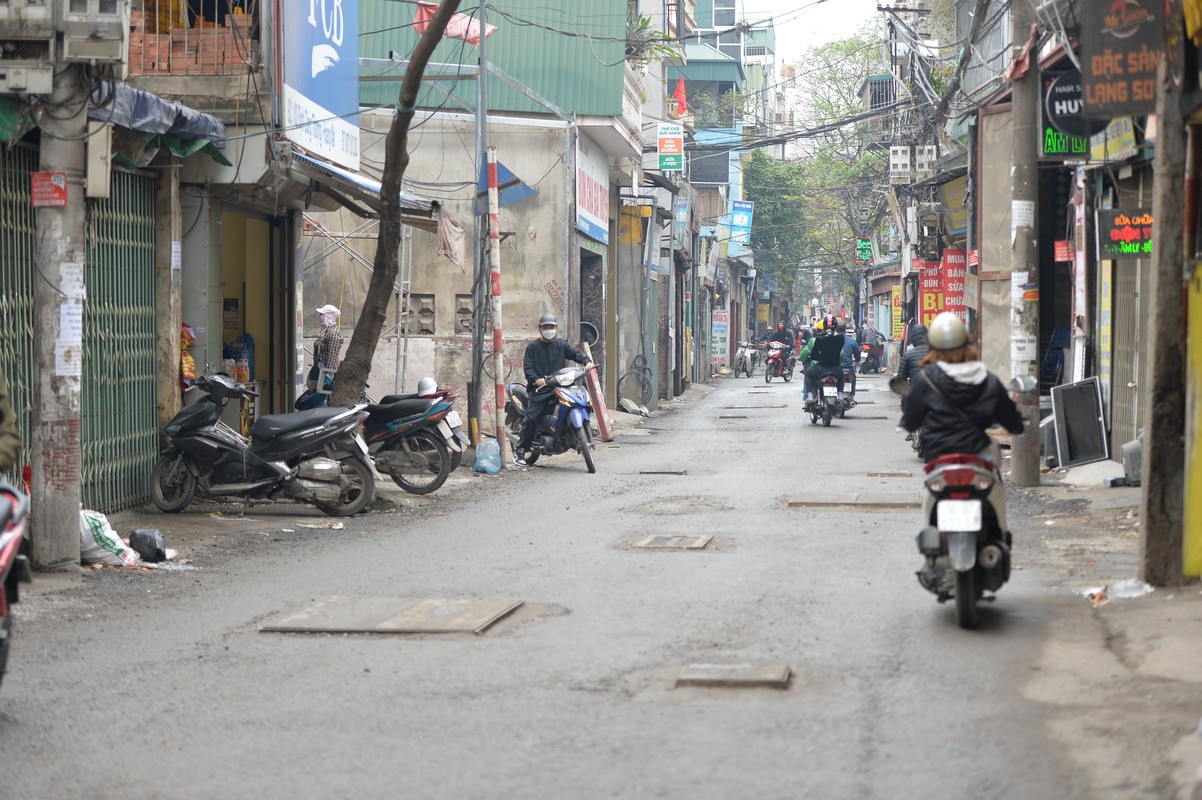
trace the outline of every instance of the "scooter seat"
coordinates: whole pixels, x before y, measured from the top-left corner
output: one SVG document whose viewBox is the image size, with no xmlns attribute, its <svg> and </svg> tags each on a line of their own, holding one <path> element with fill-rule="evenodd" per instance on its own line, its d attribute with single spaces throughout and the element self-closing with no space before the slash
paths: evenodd
<svg viewBox="0 0 1202 800">
<path fill-rule="evenodd" d="M 382 398 L 376 405 L 381 406 L 386 406 L 405 400 L 410 400 L 419 398 L 418 393 L 408 393 L 406 394 L 400 394 L 388 395 Z"/>
<path fill-rule="evenodd" d="M 369 420 L 376 422 L 386 422 L 423 413 L 432 405 L 433 400 L 429 398 L 402 399 L 391 403 L 384 403 L 368 405 Z"/>
<path fill-rule="evenodd" d="M 250 432 L 252 438 L 260 441 L 274 438 L 282 434 L 305 427 L 319 425 L 333 418 L 346 413 L 348 409 L 340 407 L 333 408 L 319 408 L 291 413 L 275 415 L 269 415 L 258 418 L 253 425 Z"/>
<path fill-rule="evenodd" d="M 524 408 L 528 403 L 528 392 L 525 386 L 519 383 L 514 382 L 509 384 L 508 387 L 509 392 L 520 401 Z"/>
</svg>

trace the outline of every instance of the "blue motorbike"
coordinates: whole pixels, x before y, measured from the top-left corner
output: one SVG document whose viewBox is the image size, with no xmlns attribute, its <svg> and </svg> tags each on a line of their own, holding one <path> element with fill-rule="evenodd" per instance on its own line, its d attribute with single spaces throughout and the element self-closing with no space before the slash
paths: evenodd
<svg viewBox="0 0 1202 800">
<path fill-rule="evenodd" d="M 588 393 L 583 384 L 588 369 L 595 369 L 591 364 L 586 367 L 568 367 L 548 377 L 545 385 L 535 393 L 555 392 L 557 401 L 549 406 L 548 412 L 538 424 L 526 462 L 531 465 L 542 455 L 552 456 L 575 450 L 583 456 L 589 474 L 596 472 L 592 450 L 591 409 Z M 507 398 L 505 406 L 507 434 L 511 445 L 516 448 L 526 417 L 529 395 L 525 385 L 510 382 L 507 386 Z"/>
</svg>

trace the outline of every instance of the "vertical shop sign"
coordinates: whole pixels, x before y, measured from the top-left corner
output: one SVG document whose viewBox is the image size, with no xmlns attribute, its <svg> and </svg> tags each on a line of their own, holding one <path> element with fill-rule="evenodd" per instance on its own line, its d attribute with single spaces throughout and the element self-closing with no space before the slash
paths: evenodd
<svg viewBox="0 0 1202 800">
<path fill-rule="evenodd" d="M 904 333 L 904 326 L 902 314 L 901 286 L 893 286 L 891 289 L 891 339 L 900 341 Z"/>
<path fill-rule="evenodd" d="M 729 311 L 716 309 L 712 312 L 711 347 L 711 363 L 725 365 L 727 361 L 729 321 Z"/>
<path fill-rule="evenodd" d="M 1101 381 L 1104 400 L 1108 402 L 1112 381 L 1112 347 L 1113 321 L 1112 317 L 1113 301 L 1113 261 L 1101 261 L 1098 266 L 1099 313 L 1098 318 L 1098 375 Z"/>
<path fill-rule="evenodd" d="M 943 282 L 939 262 L 915 261 L 914 266 L 916 270 L 920 270 L 920 292 L 919 321 L 924 325 L 929 326 L 934 317 L 944 310 Z"/>
<path fill-rule="evenodd" d="M 957 313 L 967 324 L 965 280 L 967 269 L 967 258 L 965 250 L 944 250 L 941 262 L 943 305 L 943 310 Z"/>
<path fill-rule="evenodd" d="M 682 126 L 674 123 L 659 123 L 657 127 L 657 158 L 659 171 L 682 171 L 684 167 L 684 158 L 683 149 L 684 139 Z"/>
<path fill-rule="evenodd" d="M 1155 113 L 1156 95 L 1156 76 L 1161 54 L 1165 46 L 1164 3 L 1160 0 L 1117 0 L 1110 2 L 1092 1 L 1080 4 L 1082 22 L 1080 29 L 1082 83 L 1084 115 L 1105 118 L 1128 114 L 1140 116 Z"/>
<path fill-rule="evenodd" d="M 601 244 L 609 244 L 609 178 L 607 158 L 601 149 L 581 136 L 577 138 L 576 222 L 577 229 Z"/>
</svg>

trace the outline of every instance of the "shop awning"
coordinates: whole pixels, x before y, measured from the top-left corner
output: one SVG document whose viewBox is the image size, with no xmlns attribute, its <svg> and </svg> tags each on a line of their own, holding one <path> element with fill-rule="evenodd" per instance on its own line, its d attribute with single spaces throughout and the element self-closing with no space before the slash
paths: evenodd
<svg viewBox="0 0 1202 800">
<path fill-rule="evenodd" d="M 382 210 L 380 199 L 381 183 L 373 178 L 313 157 L 294 149 L 291 154 L 288 163 L 289 178 L 301 183 L 308 183 L 312 188 L 329 196 L 359 216 L 368 217 L 379 216 Z M 400 192 L 402 223 L 431 232 L 437 232 L 440 216 L 440 209 L 438 201 Z"/>
<path fill-rule="evenodd" d="M 129 166 L 146 166 L 159 149 L 165 149 L 182 158 L 202 150 L 224 166 L 233 166 L 221 151 L 226 143 L 225 125 L 215 117 L 124 83 L 103 82 L 92 92 L 88 113 L 89 120 L 109 123 L 137 134 L 135 138 L 140 145 L 135 152 L 116 152 L 117 161 L 127 161 Z"/>
</svg>

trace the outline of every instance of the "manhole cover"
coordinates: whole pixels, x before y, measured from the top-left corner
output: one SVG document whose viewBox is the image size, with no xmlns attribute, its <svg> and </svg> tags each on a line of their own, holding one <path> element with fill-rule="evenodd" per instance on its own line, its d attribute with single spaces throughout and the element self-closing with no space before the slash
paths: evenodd
<svg viewBox="0 0 1202 800">
<path fill-rule="evenodd" d="M 266 632 L 309 633 L 480 633 L 522 605 L 522 600 L 500 599 L 494 600 L 434 598 L 428 599 L 331 597 L 284 611 L 268 620 L 260 630 Z"/>
<path fill-rule="evenodd" d="M 720 664 L 692 664 L 683 669 L 676 681 L 676 687 L 689 686 L 752 687 L 763 687 L 786 688 L 791 674 L 790 666 L 782 664 L 756 665 L 744 664 L 724 665 Z"/>
<path fill-rule="evenodd" d="M 634 547 L 650 549 L 703 549 L 714 538 L 709 535 L 679 535 L 657 534 L 648 536 L 635 543 Z"/>
<path fill-rule="evenodd" d="M 657 475 L 680 476 L 684 476 L 688 474 L 688 470 L 676 470 L 665 469 L 661 470 L 640 470 L 638 474 L 643 475 Z"/>
<path fill-rule="evenodd" d="M 747 419 L 747 415 L 720 415 L 718 419 Z"/>
</svg>

